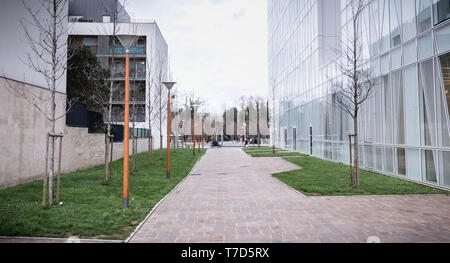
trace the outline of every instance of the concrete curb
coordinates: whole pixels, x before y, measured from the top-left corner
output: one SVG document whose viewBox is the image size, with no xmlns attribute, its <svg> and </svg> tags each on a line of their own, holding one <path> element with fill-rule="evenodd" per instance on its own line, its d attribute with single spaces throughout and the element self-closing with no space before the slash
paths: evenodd
<svg viewBox="0 0 450 263">
<path fill-rule="evenodd" d="M 204 155 L 199 158 L 187 176 L 170 191 L 166 196 L 157 203 L 146 217 L 136 228 L 130 235 L 130 236 L 122 242 L 127 243 L 129 243 L 131 240 L 137 233 L 148 220 L 156 211 L 163 203 L 163 202 L 175 192 L 191 175 L 193 170 L 197 167 L 198 163 L 202 160 L 206 153 Z"/>
<path fill-rule="evenodd" d="M 57 238 L 35 237 L 14 237 L 0 236 L 0 243 L 123 243 L 123 241 L 121 240 L 112 240 L 90 239 L 81 239 L 75 238 L 77 239 L 63 238 Z"/>
<path fill-rule="evenodd" d="M 308 196 L 307 196 L 295 189 L 291 187 L 277 178 L 272 175 L 274 174 L 270 174 L 272 179 L 273 179 L 279 183 L 283 185 L 288 187 L 289 189 L 293 191 L 299 195 L 304 198 L 308 198 Z M 288 162 L 285 158 L 276 156 L 278 157 L 265 157 L 268 158 L 280 158 Z M 253 157 L 249 154 L 244 151 L 243 151 L 245 154 L 251 158 L 255 158 L 255 157 Z M 296 169 L 298 170 L 302 170 L 303 168 L 299 166 L 299 169 Z M 292 170 L 292 171 L 296 171 L 296 170 Z"/>
<path fill-rule="evenodd" d="M 309 197 L 297 190 L 288 185 L 277 178 L 273 176 L 273 175 L 272 173 L 271 177 L 278 182 L 284 185 L 285 186 L 286 186 L 291 190 L 298 194 L 299 195 L 303 198 L 309 198 Z"/>
</svg>

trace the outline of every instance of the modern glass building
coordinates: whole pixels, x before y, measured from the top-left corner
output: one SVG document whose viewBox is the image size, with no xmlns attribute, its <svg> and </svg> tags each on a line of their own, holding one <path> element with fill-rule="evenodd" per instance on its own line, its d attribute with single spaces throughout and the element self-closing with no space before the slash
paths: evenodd
<svg viewBox="0 0 450 263">
<path fill-rule="evenodd" d="M 363 168 L 390 175 L 443 187 L 450 189 L 450 0 L 370 0 L 364 8 L 361 21 L 362 55 L 372 69 L 377 84 L 371 96 L 363 106 L 359 118 L 360 161 Z M 353 133 L 353 121 L 345 112 L 332 103 L 332 83 L 341 77 L 334 62 L 340 59 L 335 51 L 351 32 L 351 11 L 348 4 L 350 0 L 268 0 L 269 38 L 269 85 L 276 99 L 275 132 L 274 136 L 277 146 L 339 162 L 349 163 L 348 132 Z M 310 139 L 312 129 L 312 148 Z"/>
</svg>

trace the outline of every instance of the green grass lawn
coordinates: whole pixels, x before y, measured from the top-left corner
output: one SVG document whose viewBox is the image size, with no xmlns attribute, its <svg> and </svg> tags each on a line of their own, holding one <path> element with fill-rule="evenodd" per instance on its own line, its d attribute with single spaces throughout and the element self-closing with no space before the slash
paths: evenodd
<svg viewBox="0 0 450 263">
<path fill-rule="evenodd" d="M 296 152 L 291 152 L 277 148 L 276 147 L 275 154 L 273 154 L 272 147 L 250 147 L 248 148 L 244 148 L 245 152 L 253 157 L 283 157 L 300 156 L 300 154 Z"/>
<path fill-rule="evenodd" d="M 61 179 L 61 192 L 60 199 L 65 204 L 48 209 L 42 209 L 42 181 L 37 181 L 2 190 L 0 190 L 0 236 L 53 237 L 66 237 L 74 235 L 83 238 L 94 238 L 124 240 L 146 216 L 156 204 L 176 186 L 190 171 L 201 155 L 193 156 L 190 150 L 178 149 L 176 153 L 172 153 L 172 160 L 171 180 L 166 179 L 166 160 L 159 161 L 159 150 L 153 152 L 154 166 L 149 166 L 147 162 L 147 153 L 138 155 L 137 165 L 138 171 L 135 175 L 130 174 L 130 209 L 122 210 L 122 170 L 123 160 L 113 162 L 113 178 L 107 185 L 103 185 L 103 166 L 64 175 Z"/>
<path fill-rule="evenodd" d="M 286 172 L 273 175 L 284 183 L 308 196 L 336 196 L 359 195 L 392 195 L 415 194 L 448 194 L 449 192 L 411 182 L 366 171 L 360 170 L 360 188 L 356 189 L 350 186 L 349 166 L 308 156 L 297 153 L 289 153 L 297 157 L 293 158 L 284 158 L 287 160 L 303 168 L 302 170 Z M 270 152 L 263 152 L 265 150 L 255 151 L 243 149 L 253 157 L 265 157 L 288 156 L 286 153 L 277 153 L 274 155 Z"/>
</svg>

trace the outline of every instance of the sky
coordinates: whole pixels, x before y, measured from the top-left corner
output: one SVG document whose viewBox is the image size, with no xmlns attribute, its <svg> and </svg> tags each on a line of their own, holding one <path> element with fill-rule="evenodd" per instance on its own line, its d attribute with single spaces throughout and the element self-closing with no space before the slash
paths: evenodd
<svg viewBox="0 0 450 263">
<path fill-rule="evenodd" d="M 240 96 L 256 95 L 267 96 L 268 92 L 267 35 L 267 0 L 127 0 L 127 11 L 134 19 L 155 19 L 169 47 L 170 68 L 174 81 L 178 82 L 177 89 L 183 93 L 193 93 L 195 97 L 200 97 L 207 102 L 207 109 L 212 112 L 220 112 L 224 105 L 232 107 Z"/>
</svg>

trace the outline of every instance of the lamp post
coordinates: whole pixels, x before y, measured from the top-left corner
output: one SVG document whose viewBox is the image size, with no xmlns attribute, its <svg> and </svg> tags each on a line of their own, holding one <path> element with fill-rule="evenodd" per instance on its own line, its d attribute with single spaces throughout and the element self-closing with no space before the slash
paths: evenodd
<svg viewBox="0 0 450 263">
<path fill-rule="evenodd" d="M 168 110 L 167 129 L 167 179 L 169 179 L 171 178 L 170 169 L 171 165 L 170 164 L 170 148 L 171 128 L 171 108 L 170 110 L 171 102 L 171 90 L 176 83 L 177 82 L 164 82 L 161 84 L 164 84 L 168 90 Z"/>
<path fill-rule="evenodd" d="M 192 116 L 192 133 L 191 138 L 192 136 L 193 150 L 193 156 L 195 156 L 195 150 L 196 152 L 195 143 L 195 108 L 193 103 L 191 99 Z"/>
<path fill-rule="evenodd" d="M 129 81 L 129 54 L 131 46 L 133 45 L 137 38 L 135 35 L 119 35 L 118 38 L 120 42 L 126 51 L 126 62 L 125 95 L 125 105 L 124 128 L 124 152 L 123 175 L 123 208 L 128 210 L 129 206 L 129 98 L 130 93 L 129 88 L 130 90 Z"/>
</svg>

